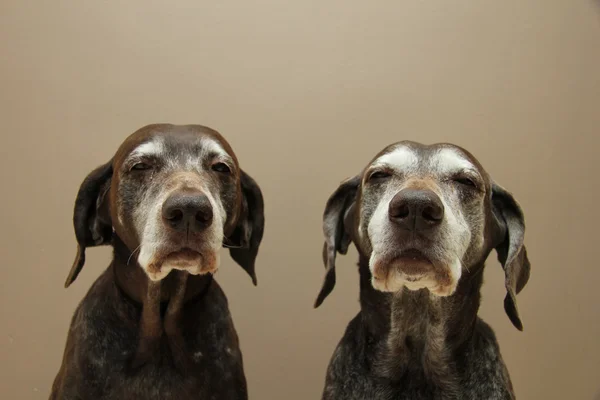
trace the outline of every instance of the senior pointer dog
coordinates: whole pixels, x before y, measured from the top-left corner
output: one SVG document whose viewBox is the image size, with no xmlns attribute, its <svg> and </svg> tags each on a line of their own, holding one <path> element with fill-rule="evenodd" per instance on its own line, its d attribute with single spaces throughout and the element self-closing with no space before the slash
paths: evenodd
<svg viewBox="0 0 600 400">
<path fill-rule="evenodd" d="M 241 352 L 225 295 L 213 277 L 219 266 L 219 251 L 222 246 L 229 247 L 232 258 L 256 281 L 254 265 L 264 228 L 263 200 L 261 190 L 254 180 L 240 168 L 233 150 L 224 138 L 214 130 L 200 125 L 181 126 L 162 124 L 143 127 L 126 139 L 111 160 L 91 172 L 82 183 L 75 202 L 74 227 L 78 245 L 76 258 L 65 284 L 69 287 L 84 266 L 86 247 L 112 244 L 114 255 L 109 267 L 96 281 L 75 311 L 69 331 L 61 367 L 55 379 L 50 400 L 216 399 L 247 400 L 247 391 Z"/>
<path fill-rule="evenodd" d="M 523 242 L 525 229 L 523 212 L 511 194 L 493 181 L 475 157 L 462 148 L 449 144 L 424 145 L 406 141 L 390 145 L 378 154 L 359 175 L 343 182 L 328 200 L 324 214 L 325 242 L 323 256 L 327 271 L 315 307 L 319 306 L 335 286 L 335 253 L 346 254 L 350 243 L 354 242 L 359 254 L 360 292 L 361 310 L 348 326 L 330 361 L 322 398 L 327 400 L 476 399 L 486 400 L 514 398 L 513 388 L 492 328 L 477 316 L 485 261 L 494 248 L 505 273 L 506 297 L 504 303 L 505 311 L 516 328 L 522 331 L 522 323 L 517 309 L 516 296 L 529 280 L 530 266 Z"/>
</svg>

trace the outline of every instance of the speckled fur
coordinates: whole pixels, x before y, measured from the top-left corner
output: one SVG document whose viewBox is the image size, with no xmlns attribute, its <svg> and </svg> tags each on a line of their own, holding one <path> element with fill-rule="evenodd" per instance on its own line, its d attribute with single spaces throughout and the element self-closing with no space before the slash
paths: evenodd
<svg viewBox="0 0 600 400">
<path fill-rule="evenodd" d="M 217 270 L 221 245 L 228 247 L 233 260 L 245 270 L 256 285 L 255 262 L 264 231 L 264 207 L 262 193 L 257 183 L 241 169 L 231 147 L 218 132 L 200 125 L 154 124 L 142 128 L 126 138 L 109 162 L 93 170 L 84 180 L 76 197 L 73 221 L 78 246 L 75 260 L 65 283 L 66 288 L 74 281 L 84 266 L 86 247 L 111 245 L 115 253 L 110 266 L 97 280 L 77 308 L 72 320 L 62 362 L 51 391 L 50 400 L 247 400 L 247 389 L 239 343 L 224 294 L 211 275 Z M 161 212 L 166 196 L 160 196 L 166 190 L 179 190 L 206 196 L 210 201 L 215 217 L 206 229 L 182 231 L 170 229 Z M 184 248 L 195 248 L 208 270 L 200 270 L 198 265 L 188 264 L 185 270 L 168 269 L 156 280 L 156 274 L 136 255 L 145 243 L 148 257 L 140 257 L 146 261 L 154 256 L 158 271 L 171 253 Z M 145 153 L 144 168 L 134 171 L 133 166 L 140 162 L 141 153 Z M 149 220 L 153 237 L 145 241 L 144 234 Z M 214 170 L 215 163 L 228 163 L 225 169 Z M 183 186 L 177 189 L 170 187 L 183 181 Z"/>
<path fill-rule="evenodd" d="M 505 271 L 506 298 L 504 303 L 506 312 L 516 329 L 523 330 L 516 303 L 516 296 L 528 281 L 530 266 L 523 241 L 525 228 L 522 210 L 511 194 L 495 183 L 475 158 L 465 150 L 450 144 L 424 145 L 413 142 L 400 142 L 389 146 L 377 155 L 361 174 L 343 181 L 327 202 L 323 222 L 325 242 L 323 258 L 327 271 L 314 307 L 319 306 L 335 287 L 335 254 L 346 254 L 349 244 L 354 243 L 359 254 L 360 292 L 361 311 L 349 324 L 330 361 L 323 391 L 322 400 L 460 400 L 464 399 L 507 400 L 516 397 L 493 330 L 477 316 L 485 261 L 494 248 Z M 433 188 L 444 201 L 445 215 L 439 228 L 407 232 L 393 222 L 387 211 L 392 198 L 409 183 L 419 187 Z M 440 291 L 436 277 L 425 286 L 397 280 L 383 284 L 379 282 L 393 274 L 401 277 L 398 264 L 386 262 L 385 253 L 396 254 L 406 250 L 415 250 L 425 254 L 435 268 L 445 268 L 452 273 L 452 290 Z M 384 259 L 376 268 L 388 268 L 387 277 L 374 279 L 373 258 Z M 455 180 L 463 174 L 475 179 L 466 187 Z M 380 171 L 382 159 L 388 167 L 377 179 L 370 179 L 372 171 Z"/>
<path fill-rule="evenodd" d="M 468 285 L 460 284 L 457 295 L 443 299 L 431 299 L 426 289 L 415 292 L 407 290 L 399 294 L 377 292 L 371 286 L 368 265 L 361 265 L 361 310 L 348 326 L 329 364 L 323 396 L 323 400 L 431 400 L 487 399 L 494 400 L 515 399 L 512 385 L 492 329 L 482 320 L 468 310 L 479 306 L 479 295 L 467 297 L 468 292 L 481 284 L 481 277 L 476 278 Z M 457 319 L 452 316 L 451 311 L 470 312 Z"/>
<path fill-rule="evenodd" d="M 93 400 L 153 399 L 160 400 L 175 399 L 238 400 L 247 399 L 247 390 L 238 338 L 229 312 L 226 297 L 217 283 L 207 276 L 207 289 L 200 298 L 191 300 L 183 310 L 183 330 L 187 356 L 192 362 L 189 369 L 183 374 L 174 368 L 170 349 L 166 336 L 162 338 L 160 353 L 155 360 L 132 372 L 128 367 L 128 361 L 138 345 L 138 330 L 141 308 L 127 299 L 114 282 L 112 266 L 96 281 L 74 313 L 66 344 L 65 360 L 54 384 L 51 400 Z"/>
</svg>

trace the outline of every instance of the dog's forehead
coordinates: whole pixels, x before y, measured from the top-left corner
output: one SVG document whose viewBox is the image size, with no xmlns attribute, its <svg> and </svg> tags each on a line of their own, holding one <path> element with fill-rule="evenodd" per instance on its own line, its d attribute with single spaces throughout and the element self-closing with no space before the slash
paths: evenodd
<svg viewBox="0 0 600 400">
<path fill-rule="evenodd" d="M 440 143 L 428 145 L 410 141 L 404 141 L 389 145 L 373 158 L 369 166 L 383 166 L 407 174 L 422 174 L 445 175 L 467 170 L 477 172 L 483 175 L 485 172 L 474 156 L 464 149 L 456 145 L 447 143 Z"/>
<path fill-rule="evenodd" d="M 133 157 L 153 156 L 173 160 L 203 159 L 210 157 L 218 157 L 231 160 L 237 165 L 237 159 L 229 144 L 216 130 L 200 125 L 179 125 L 157 124 L 144 127 L 129 136 L 120 147 L 114 160 L 118 163 Z"/>
</svg>

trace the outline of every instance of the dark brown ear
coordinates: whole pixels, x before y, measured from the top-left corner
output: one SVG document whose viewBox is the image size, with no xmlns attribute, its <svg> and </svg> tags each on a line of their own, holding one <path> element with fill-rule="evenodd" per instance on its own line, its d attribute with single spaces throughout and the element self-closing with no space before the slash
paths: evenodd
<svg viewBox="0 0 600 400">
<path fill-rule="evenodd" d="M 510 320 L 517 329 L 523 331 L 523 325 L 518 310 L 516 296 L 528 282 L 530 274 L 530 264 L 524 244 L 524 237 L 525 229 L 524 216 L 520 206 L 511 194 L 500 186 L 494 183 L 492 187 L 492 200 L 495 216 L 501 229 L 503 238 L 496 248 L 498 259 L 505 272 L 505 284 L 507 292 L 504 302 L 504 308 Z"/>
<path fill-rule="evenodd" d="M 77 242 L 77 253 L 73 264 L 65 282 L 65 287 L 68 287 L 77 277 L 84 265 L 85 261 L 85 251 L 87 247 L 111 244 L 112 235 L 112 224 L 110 218 L 110 214 L 106 195 L 110 187 L 110 183 L 113 171 L 112 160 L 107 163 L 96 168 L 86 177 L 81 185 L 76 198 L 74 209 L 73 223 Z"/>
<path fill-rule="evenodd" d="M 264 216 L 264 203 L 262 193 L 259 186 L 249 175 L 243 171 L 241 172 L 242 202 L 242 211 L 237 225 L 232 234 L 228 239 L 230 255 L 250 276 L 254 285 L 257 285 L 257 277 L 255 271 L 255 263 L 261 241 L 263 236 L 265 219 Z"/>
<path fill-rule="evenodd" d="M 314 305 L 315 308 L 319 307 L 325 299 L 332 291 L 336 283 L 335 262 L 337 253 L 346 254 L 351 241 L 351 237 L 348 233 L 348 227 L 345 223 L 350 210 L 354 210 L 353 206 L 360 183 L 360 177 L 358 176 L 343 181 L 335 192 L 329 198 L 326 205 L 323 217 L 323 230 L 325 237 L 325 241 L 323 249 L 323 261 L 326 268 L 326 272 L 323 284 Z"/>
</svg>

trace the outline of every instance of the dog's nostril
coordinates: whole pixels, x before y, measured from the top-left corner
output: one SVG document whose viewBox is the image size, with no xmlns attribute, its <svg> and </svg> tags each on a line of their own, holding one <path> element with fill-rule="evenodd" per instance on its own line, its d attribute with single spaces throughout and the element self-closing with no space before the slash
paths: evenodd
<svg viewBox="0 0 600 400">
<path fill-rule="evenodd" d="M 172 209 L 167 213 L 166 218 L 170 221 L 174 222 L 179 221 L 183 219 L 183 211 L 179 209 Z"/>
<path fill-rule="evenodd" d="M 197 222 L 204 223 L 206 223 L 211 221 L 213 216 L 212 210 L 208 209 L 204 210 L 202 210 L 197 212 L 195 217 Z"/>
<path fill-rule="evenodd" d="M 410 209 L 407 204 L 402 204 L 391 208 L 390 213 L 391 217 L 400 219 L 405 218 L 407 218 L 410 214 Z"/>
<path fill-rule="evenodd" d="M 433 206 L 425 206 L 422 212 L 422 217 L 426 220 L 431 222 L 435 222 L 440 221 L 443 217 L 443 209 L 439 207 Z"/>
</svg>

